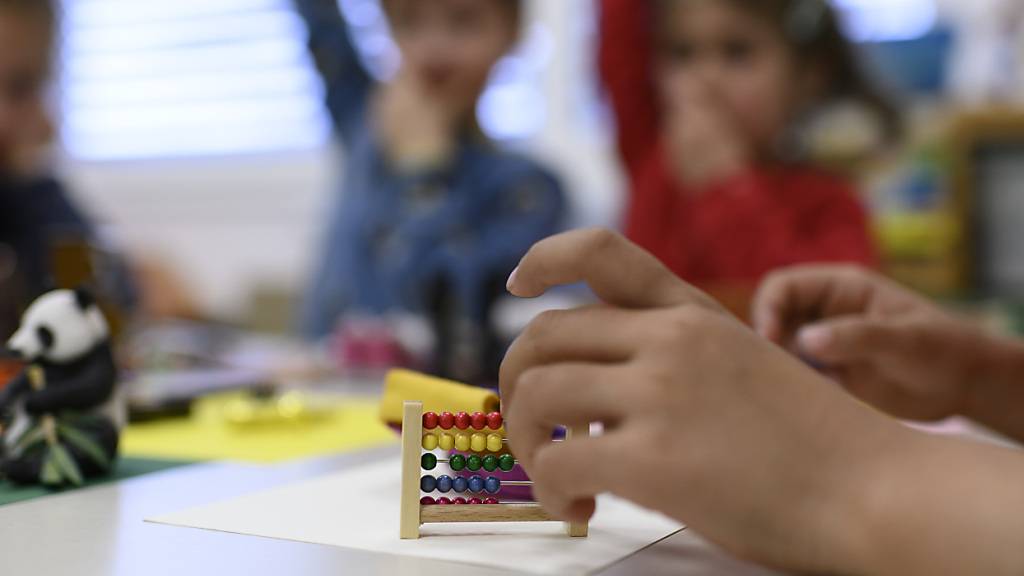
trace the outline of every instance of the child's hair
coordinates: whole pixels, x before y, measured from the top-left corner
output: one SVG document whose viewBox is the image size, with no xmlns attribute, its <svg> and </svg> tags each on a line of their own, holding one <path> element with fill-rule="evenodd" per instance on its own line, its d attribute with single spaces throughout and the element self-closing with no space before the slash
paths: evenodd
<svg viewBox="0 0 1024 576">
<path fill-rule="evenodd" d="M 523 0 L 497 0 L 500 6 L 507 11 L 508 15 L 517 28 L 521 21 L 523 10 Z M 399 8 L 404 0 L 382 0 L 383 7 L 389 18 L 395 16 L 395 10 Z M 421 0 L 412 0 L 415 1 L 423 1 Z"/>
<path fill-rule="evenodd" d="M 818 61 L 827 71 L 829 82 L 821 97 L 826 100 L 853 99 L 868 107 L 879 119 L 887 140 L 897 140 L 902 134 L 902 121 L 899 109 L 876 84 L 863 67 L 854 48 L 841 29 L 836 13 L 826 0 L 721 0 L 770 22 L 786 40 L 794 57 L 802 61 Z M 681 0 L 656 0 L 655 14 L 662 21 L 660 17 L 666 10 L 679 4 Z"/>
<path fill-rule="evenodd" d="M 43 25 L 47 33 L 52 35 L 55 29 L 57 20 L 57 10 L 55 4 L 55 0 L 0 0 L 0 12 L 13 13 L 26 16 L 37 19 L 38 22 Z"/>
</svg>

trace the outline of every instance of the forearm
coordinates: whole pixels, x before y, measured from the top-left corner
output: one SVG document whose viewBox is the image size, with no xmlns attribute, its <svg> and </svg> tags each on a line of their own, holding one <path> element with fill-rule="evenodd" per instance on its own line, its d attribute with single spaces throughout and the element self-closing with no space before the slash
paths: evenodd
<svg viewBox="0 0 1024 576">
<path fill-rule="evenodd" d="M 964 415 L 1016 440 L 1024 442 L 1024 419 L 1021 415 L 1024 408 L 1024 343 L 1007 338 L 995 337 L 982 337 L 977 340 L 976 348 L 969 352 L 970 362 L 967 376 Z"/>
</svg>

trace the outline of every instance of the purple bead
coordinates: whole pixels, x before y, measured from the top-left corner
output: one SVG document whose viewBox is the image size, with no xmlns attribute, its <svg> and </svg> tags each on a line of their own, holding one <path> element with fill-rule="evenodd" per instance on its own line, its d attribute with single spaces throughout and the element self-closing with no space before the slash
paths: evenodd
<svg viewBox="0 0 1024 576">
<path fill-rule="evenodd" d="M 432 505 L 436 504 L 436 503 L 435 499 L 429 496 L 425 496 L 420 499 L 420 504 L 423 505 Z"/>
</svg>

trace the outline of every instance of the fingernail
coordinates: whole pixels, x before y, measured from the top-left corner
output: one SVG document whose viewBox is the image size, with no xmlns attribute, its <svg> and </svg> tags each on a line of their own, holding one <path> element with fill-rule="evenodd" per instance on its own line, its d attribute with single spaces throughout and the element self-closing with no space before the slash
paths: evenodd
<svg viewBox="0 0 1024 576">
<path fill-rule="evenodd" d="M 832 330 L 824 326 L 810 326 L 801 329 L 798 333 L 797 338 L 800 349 L 810 352 L 818 352 L 828 347 L 832 341 Z"/>
<path fill-rule="evenodd" d="M 511 292 L 514 284 L 516 280 L 518 271 L 518 267 L 516 267 L 511 273 L 506 283 L 506 287 L 507 291 Z"/>
</svg>

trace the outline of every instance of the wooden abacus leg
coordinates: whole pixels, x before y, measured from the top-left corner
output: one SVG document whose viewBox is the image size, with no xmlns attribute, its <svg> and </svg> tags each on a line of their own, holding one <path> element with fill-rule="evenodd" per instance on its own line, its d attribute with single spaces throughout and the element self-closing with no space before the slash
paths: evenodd
<svg viewBox="0 0 1024 576">
<path fill-rule="evenodd" d="M 402 435 L 402 483 L 400 501 L 401 510 L 400 529 L 400 539 L 419 539 L 419 529 L 421 524 L 419 495 L 420 467 L 422 436 L 422 424 L 423 406 L 421 402 L 405 401 L 403 408 Z"/>
<path fill-rule="evenodd" d="M 589 523 L 568 523 L 567 528 L 568 535 L 571 537 L 588 537 Z M 581 430 L 577 430 L 567 427 L 565 441 L 571 441 L 574 435 L 589 436 L 590 432 L 589 426 Z"/>
</svg>

